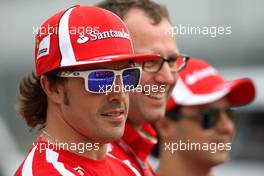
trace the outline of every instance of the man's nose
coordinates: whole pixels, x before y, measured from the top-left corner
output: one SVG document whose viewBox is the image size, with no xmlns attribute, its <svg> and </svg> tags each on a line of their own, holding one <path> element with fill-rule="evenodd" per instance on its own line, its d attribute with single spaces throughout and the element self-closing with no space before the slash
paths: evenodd
<svg viewBox="0 0 264 176">
<path fill-rule="evenodd" d="M 117 76 L 113 85 L 111 91 L 108 92 L 109 97 L 109 101 L 117 101 L 121 102 L 125 100 L 127 98 L 128 94 L 129 93 L 126 93 L 123 87 L 121 79 L 121 76 Z"/>
<path fill-rule="evenodd" d="M 175 84 L 177 75 L 177 73 L 173 72 L 172 73 L 168 63 L 166 61 L 161 68 L 156 74 L 155 77 L 155 81 L 160 84 L 168 85 L 172 85 Z"/>
<path fill-rule="evenodd" d="M 233 135 L 235 126 L 233 121 L 230 118 L 227 113 L 223 112 L 220 113 L 220 118 L 218 122 L 217 123 L 216 128 L 215 128 L 218 132 L 226 134 Z"/>
</svg>

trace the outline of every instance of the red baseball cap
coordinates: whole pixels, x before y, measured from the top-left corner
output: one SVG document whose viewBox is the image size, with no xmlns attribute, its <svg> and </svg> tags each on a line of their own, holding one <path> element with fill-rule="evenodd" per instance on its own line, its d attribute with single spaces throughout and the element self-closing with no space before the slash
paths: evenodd
<svg viewBox="0 0 264 176">
<path fill-rule="evenodd" d="M 220 99 L 226 96 L 231 104 L 234 106 L 238 106 L 245 105 L 249 103 L 254 100 L 256 91 L 254 84 L 252 80 L 248 78 L 243 78 L 230 81 L 226 81 L 219 73 L 219 72 L 205 61 L 201 59 L 195 58 L 191 58 L 183 71 L 179 72 L 179 76 L 176 85 L 173 90 L 167 106 L 167 112 L 173 108 L 177 105 L 189 106 L 200 105 L 211 103 Z"/>
<path fill-rule="evenodd" d="M 159 55 L 153 54 L 134 54 L 131 39 L 128 31 L 125 25 L 121 19 L 113 13 L 103 9 L 96 7 L 81 6 L 77 5 L 66 10 L 59 12 L 48 19 L 40 26 L 36 35 L 35 56 L 36 72 L 38 76 L 55 69 L 60 68 L 71 67 L 83 65 L 88 65 L 98 63 L 111 62 L 131 59 L 137 62 L 140 62 L 146 60 L 151 60 L 159 57 Z"/>
</svg>

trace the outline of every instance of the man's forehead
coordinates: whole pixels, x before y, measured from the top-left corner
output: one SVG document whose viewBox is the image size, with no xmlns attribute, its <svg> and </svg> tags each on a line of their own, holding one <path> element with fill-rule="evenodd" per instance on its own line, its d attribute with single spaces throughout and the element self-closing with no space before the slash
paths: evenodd
<svg viewBox="0 0 264 176">
<path fill-rule="evenodd" d="M 190 111 L 188 110 L 198 111 L 202 109 L 209 108 L 224 108 L 228 106 L 230 106 L 230 104 L 227 98 L 228 97 L 224 97 L 220 99 L 210 103 L 206 104 L 199 105 L 189 106 L 181 106 L 184 107 L 185 110 Z"/>
<path fill-rule="evenodd" d="M 130 10 L 129 10 L 127 14 L 124 19 L 124 21 L 130 32 L 131 33 L 136 33 L 141 32 L 145 33 L 154 32 L 163 32 L 168 30 L 171 29 L 172 26 L 170 22 L 167 18 L 161 18 L 161 20 L 159 23 L 155 24 L 153 24 L 153 20 L 142 10 L 140 9 L 134 8 Z"/>
<path fill-rule="evenodd" d="M 170 30 L 171 32 L 172 27 L 170 23 L 167 19 L 163 18 L 161 22 L 158 24 L 154 25 L 149 17 L 146 16 L 142 10 L 136 9 L 131 9 L 124 20 L 130 32 L 133 43 L 134 49 L 136 53 L 154 53 L 159 54 L 163 56 L 167 56 L 177 54 L 178 50 L 175 36 L 170 35 Z M 133 13 L 137 11 L 139 12 L 137 13 Z"/>
<path fill-rule="evenodd" d="M 159 23 L 155 25 L 150 22 L 151 21 L 143 18 L 143 16 L 140 20 L 140 17 L 136 22 L 134 18 L 130 20 L 130 18 L 133 18 L 132 15 L 125 22 L 132 36 L 136 36 L 141 35 L 140 37 L 144 37 L 144 35 L 151 36 L 152 36 L 163 38 L 165 37 L 166 39 L 171 38 L 169 39 L 174 40 L 175 38 L 176 37 L 170 34 L 172 33 L 168 33 L 172 30 L 172 26 L 167 19 L 162 19 Z M 157 35 L 158 33 L 158 36 Z"/>
<path fill-rule="evenodd" d="M 230 106 L 230 103 L 227 97 L 224 97 L 220 99 L 213 102 L 207 105 L 211 107 L 215 107 L 218 108 L 216 107 L 223 108 L 227 106 Z"/>
</svg>

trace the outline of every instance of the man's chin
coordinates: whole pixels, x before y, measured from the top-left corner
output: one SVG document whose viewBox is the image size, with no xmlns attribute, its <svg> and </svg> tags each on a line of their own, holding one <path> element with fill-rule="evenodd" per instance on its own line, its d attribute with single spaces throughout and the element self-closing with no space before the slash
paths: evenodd
<svg viewBox="0 0 264 176">
<path fill-rule="evenodd" d="M 116 141 L 122 138 L 122 137 L 124 133 L 119 133 L 117 134 L 118 133 L 114 134 L 110 136 L 109 136 L 102 141 L 100 142 L 107 144 L 105 143 L 110 143 L 114 141 Z"/>
<path fill-rule="evenodd" d="M 223 163 L 229 159 L 229 152 L 223 151 L 217 151 L 216 153 L 212 154 L 213 156 L 212 155 L 212 160 L 214 164 L 214 165 L 218 165 Z"/>
<path fill-rule="evenodd" d="M 149 108 L 148 111 L 145 116 L 146 116 L 145 119 L 148 123 L 154 123 L 165 116 L 165 108 L 161 107 L 163 108 Z"/>
</svg>

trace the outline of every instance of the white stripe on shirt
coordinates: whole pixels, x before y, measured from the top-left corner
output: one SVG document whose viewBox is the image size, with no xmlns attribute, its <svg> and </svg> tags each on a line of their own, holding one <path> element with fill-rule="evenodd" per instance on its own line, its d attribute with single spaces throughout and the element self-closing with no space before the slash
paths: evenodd
<svg viewBox="0 0 264 176">
<path fill-rule="evenodd" d="M 108 156 L 113 158 L 120 162 L 124 163 L 129 169 L 131 169 L 132 172 L 137 176 L 141 176 L 141 175 L 136 168 L 133 167 L 129 161 L 130 160 L 121 160 L 113 155 L 109 153 L 106 153 L 107 156 L 108 154 Z"/>
<path fill-rule="evenodd" d="M 33 176 L 32 166 L 34 154 L 36 149 L 36 146 L 35 146 L 28 155 L 26 159 L 25 160 L 24 164 L 23 165 L 22 172 L 22 176 Z"/>
<path fill-rule="evenodd" d="M 59 162 L 58 161 L 59 154 L 56 152 L 50 149 L 46 149 L 46 158 L 47 162 L 52 164 L 57 171 L 64 176 L 77 176 L 65 168 L 63 163 Z"/>
</svg>

